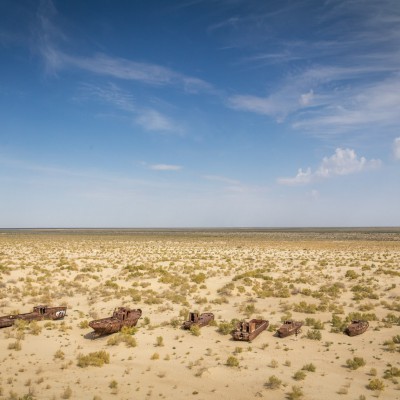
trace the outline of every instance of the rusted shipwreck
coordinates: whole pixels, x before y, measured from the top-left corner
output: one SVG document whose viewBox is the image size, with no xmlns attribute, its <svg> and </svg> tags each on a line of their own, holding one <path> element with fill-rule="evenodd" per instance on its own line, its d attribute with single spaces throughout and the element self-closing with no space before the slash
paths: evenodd
<svg viewBox="0 0 400 400">
<path fill-rule="evenodd" d="M 367 330 L 369 326 L 369 322 L 364 320 L 353 320 L 350 325 L 346 326 L 345 333 L 350 336 L 355 336 L 359 335 L 363 333 Z"/>
<path fill-rule="evenodd" d="M 268 328 L 269 324 L 269 320 L 253 319 L 248 322 L 242 321 L 238 323 L 236 329 L 232 332 L 232 336 L 234 340 L 245 341 L 251 341 L 257 337 L 261 332 Z"/>
<path fill-rule="evenodd" d="M 142 309 L 132 309 L 125 307 L 117 307 L 114 311 L 111 317 L 95 320 L 89 322 L 89 326 L 94 330 L 94 336 L 100 336 L 114 333 L 120 331 L 124 327 L 131 327 L 136 326 L 137 323 L 142 314 Z"/>
<path fill-rule="evenodd" d="M 277 335 L 282 338 L 295 334 L 297 335 L 301 332 L 301 328 L 304 322 L 291 320 L 285 320 L 282 325 L 277 331 Z"/>
<path fill-rule="evenodd" d="M 16 320 L 34 321 L 49 320 L 54 320 L 63 319 L 66 315 L 67 306 L 50 307 L 45 305 L 40 305 L 34 307 L 32 312 L 20 314 L 9 315 L 0 317 L 0 328 L 8 327 L 13 325 Z"/>
<path fill-rule="evenodd" d="M 199 315 L 199 313 L 194 312 L 190 312 L 188 318 L 188 320 L 183 323 L 182 327 L 185 329 L 189 329 L 193 326 L 196 325 L 200 327 L 206 326 L 210 324 L 214 319 L 214 314 L 212 313 L 203 313 Z"/>
</svg>

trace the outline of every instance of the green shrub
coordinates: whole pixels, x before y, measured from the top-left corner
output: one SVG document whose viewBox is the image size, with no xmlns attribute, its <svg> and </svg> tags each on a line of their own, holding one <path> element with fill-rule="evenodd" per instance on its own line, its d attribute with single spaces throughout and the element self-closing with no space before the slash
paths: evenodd
<svg viewBox="0 0 400 400">
<path fill-rule="evenodd" d="M 282 383 L 282 381 L 274 375 L 271 375 L 268 380 L 265 384 L 265 387 L 272 390 L 278 389 L 281 385 Z"/>
<path fill-rule="evenodd" d="M 296 386 L 292 386 L 292 392 L 289 392 L 287 398 L 290 400 L 296 400 L 302 398 L 304 395 L 300 387 Z"/>
<path fill-rule="evenodd" d="M 315 340 L 321 340 L 322 336 L 320 331 L 318 330 L 308 330 L 306 336 L 308 339 Z"/>
<path fill-rule="evenodd" d="M 230 333 L 231 333 L 231 331 L 235 329 L 237 322 L 237 320 L 231 320 L 233 321 L 229 322 L 224 321 L 219 323 L 218 328 L 218 332 L 222 334 L 222 335 L 226 335 Z"/>
<path fill-rule="evenodd" d="M 93 352 L 86 355 L 80 354 L 79 354 L 77 358 L 78 362 L 77 364 L 79 367 L 96 366 L 100 367 L 104 365 L 105 364 L 109 364 L 110 357 L 108 353 L 106 351 L 102 350 L 103 351 Z"/>
<path fill-rule="evenodd" d="M 385 386 L 382 380 L 375 378 L 377 379 L 374 379 L 370 380 L 367 386 L 368 389 L 372 390 L 383 391 Z"/>
<path fill-rule="evenodd" d="M 201 332 L 201 330 L 199 326 L 200 325 L 194 324 L 192 325 L 191 325 L 190 329 L 190 333 L 195 336 L 200 336 Z"/>
<path fill-rule="evenodd" d="M 229 356 L 226 362 L 226 365 L 230 367 L 239 367 L 239 361 L 236 357 L 232 356 Z"/>
<path fill-rule="evenodd" d="M 365 360 L 361 357 L 355 357 L 352 359 L 348 359 L 346 362 L 346 364 L 350 369 L 355 370 L 361 367 L 366 365 L 366 364 Z"/>
<path fill-rule="evenodd" d="M 308 371 L 311 372 L 315 372 L 316 370 L 316 368 L 314 364 L 310 363 L 309 364 L 305 364 L 302 368 L 302 370 Z"/>
<path fill-rule="evenodd" d="M 395 377 L 400 377 L 400 369 L 396 367 L 390 367 L 389 369 L 385 370 L 383 378 L 384 377 L 386 379 L 391 379 Z"/>
<path fill-rule="evenodd" d="M 300 370 L 298 371 L 293 375 L 293 379 L 298 380 L 304 380 L 306 376 L 306 373 L 304 371 Z"/>
</svg>

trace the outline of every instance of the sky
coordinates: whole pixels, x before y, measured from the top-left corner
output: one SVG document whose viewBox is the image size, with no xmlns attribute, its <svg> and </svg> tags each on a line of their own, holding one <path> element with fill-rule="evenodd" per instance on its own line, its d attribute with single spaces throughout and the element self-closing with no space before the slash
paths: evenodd
<svg viewBox="0 0 400 400">
<path fill-rule="evenodd" d="M 184 0 L 180 1 L 148 0 L 69 0 L 0 0 L 0 228 L 77 227 L 303 227 L 400 226 L 400 2 L 396 0 L 279 0 Z"/>
</svg>

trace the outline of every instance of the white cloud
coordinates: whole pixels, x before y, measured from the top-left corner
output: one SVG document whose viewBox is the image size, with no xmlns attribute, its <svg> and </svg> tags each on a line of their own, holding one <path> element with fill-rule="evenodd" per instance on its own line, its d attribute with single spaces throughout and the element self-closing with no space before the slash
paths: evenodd
<svg viewBox="0 0 400 400">
<path fill-rule="evenodd" d="M 395 158 L 395 159 L 400 160 L 400 137 L 399 137 L 395 139 L 393 143 L 393 151 Z"/>
<path fill-rule="evenodd" d="M 152 109 L 148 109 L 141 112 L 139 116 L 134 120 L 145 129 L 151 131 L 171 131 L 180 132 L 181 130 L 171 119 L 161 113 L 157 111 Z"/>
<path fill-rule="evenodd" d="M 137 106 L 132 95 L 122 90 L 116 84 L 110 84 L 107 86 L 86 85 L 81 86 L 81 92 L 84 98 L 93 97 L 111 104 L 118 109 L 126 112 L 134 116 L 135 122 L 146 130 L 151 131 L 171 132 L 181 134 L 183 130 L 173 119 L 158 111 L 150 108 L 147 109 Z"/>
<path fill-rule="evenodd" d="M 305 171 L 299 168 L 297 175 L 292 178 L 279 178 L 278 183 L 285 185 L 302 185 L 337 176 L 347 175 L 377 168 L 381 165 L 381 161 L 373 159 L 368 160 L 364 157 L 358 157 L 354 150 L 348 149 L 337 148 L 334 154 L 330 157 L 324 157 L 321 163 L 315 172 L 312 172 L 311 168 L 309 168 Z"/>
<path fill-rule="evenodd" d="M 152 170 L 161 171 L 177 171 L 182 169 L 182 167 L 178 165 L 160 164 L 153 164 L 148 167 Z"/>
</svg>

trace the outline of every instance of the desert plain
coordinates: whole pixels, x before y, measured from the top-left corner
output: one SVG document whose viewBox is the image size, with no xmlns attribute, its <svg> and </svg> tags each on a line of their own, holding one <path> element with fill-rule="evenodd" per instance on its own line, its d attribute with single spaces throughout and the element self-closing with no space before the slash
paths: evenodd
<svg viewBox="0 0 400 400">
<path fill-rule="evenodd" d="M 34 305 L 67 305 L 67 315 L 63 320 L 20 323 L 0 330 L 0 399 L 216 399 L 375 399 L 400 399 L 400 229 L 203 230 L 0 230 L 0 316 L 31 311 Z M 143 309 L 137 328 L 92 340 L 88 321 L 109 316 L 117 305 Z M 263 317 L 271 325 L 251 343 L 232 341 L 230 333 L 237 321 Z M 213 325 L 190 331 L 180 329 L 189 311 L 212 312 L 216 318 Z M 304 321 L 301 335 L 284 338 L 275 336 L 276 330 L 286 318 Z M 353 319 L 368 319 L 370 326 L 364 334 L 352 337 L 343 334 L 344 327 Z"/>
</svg>

